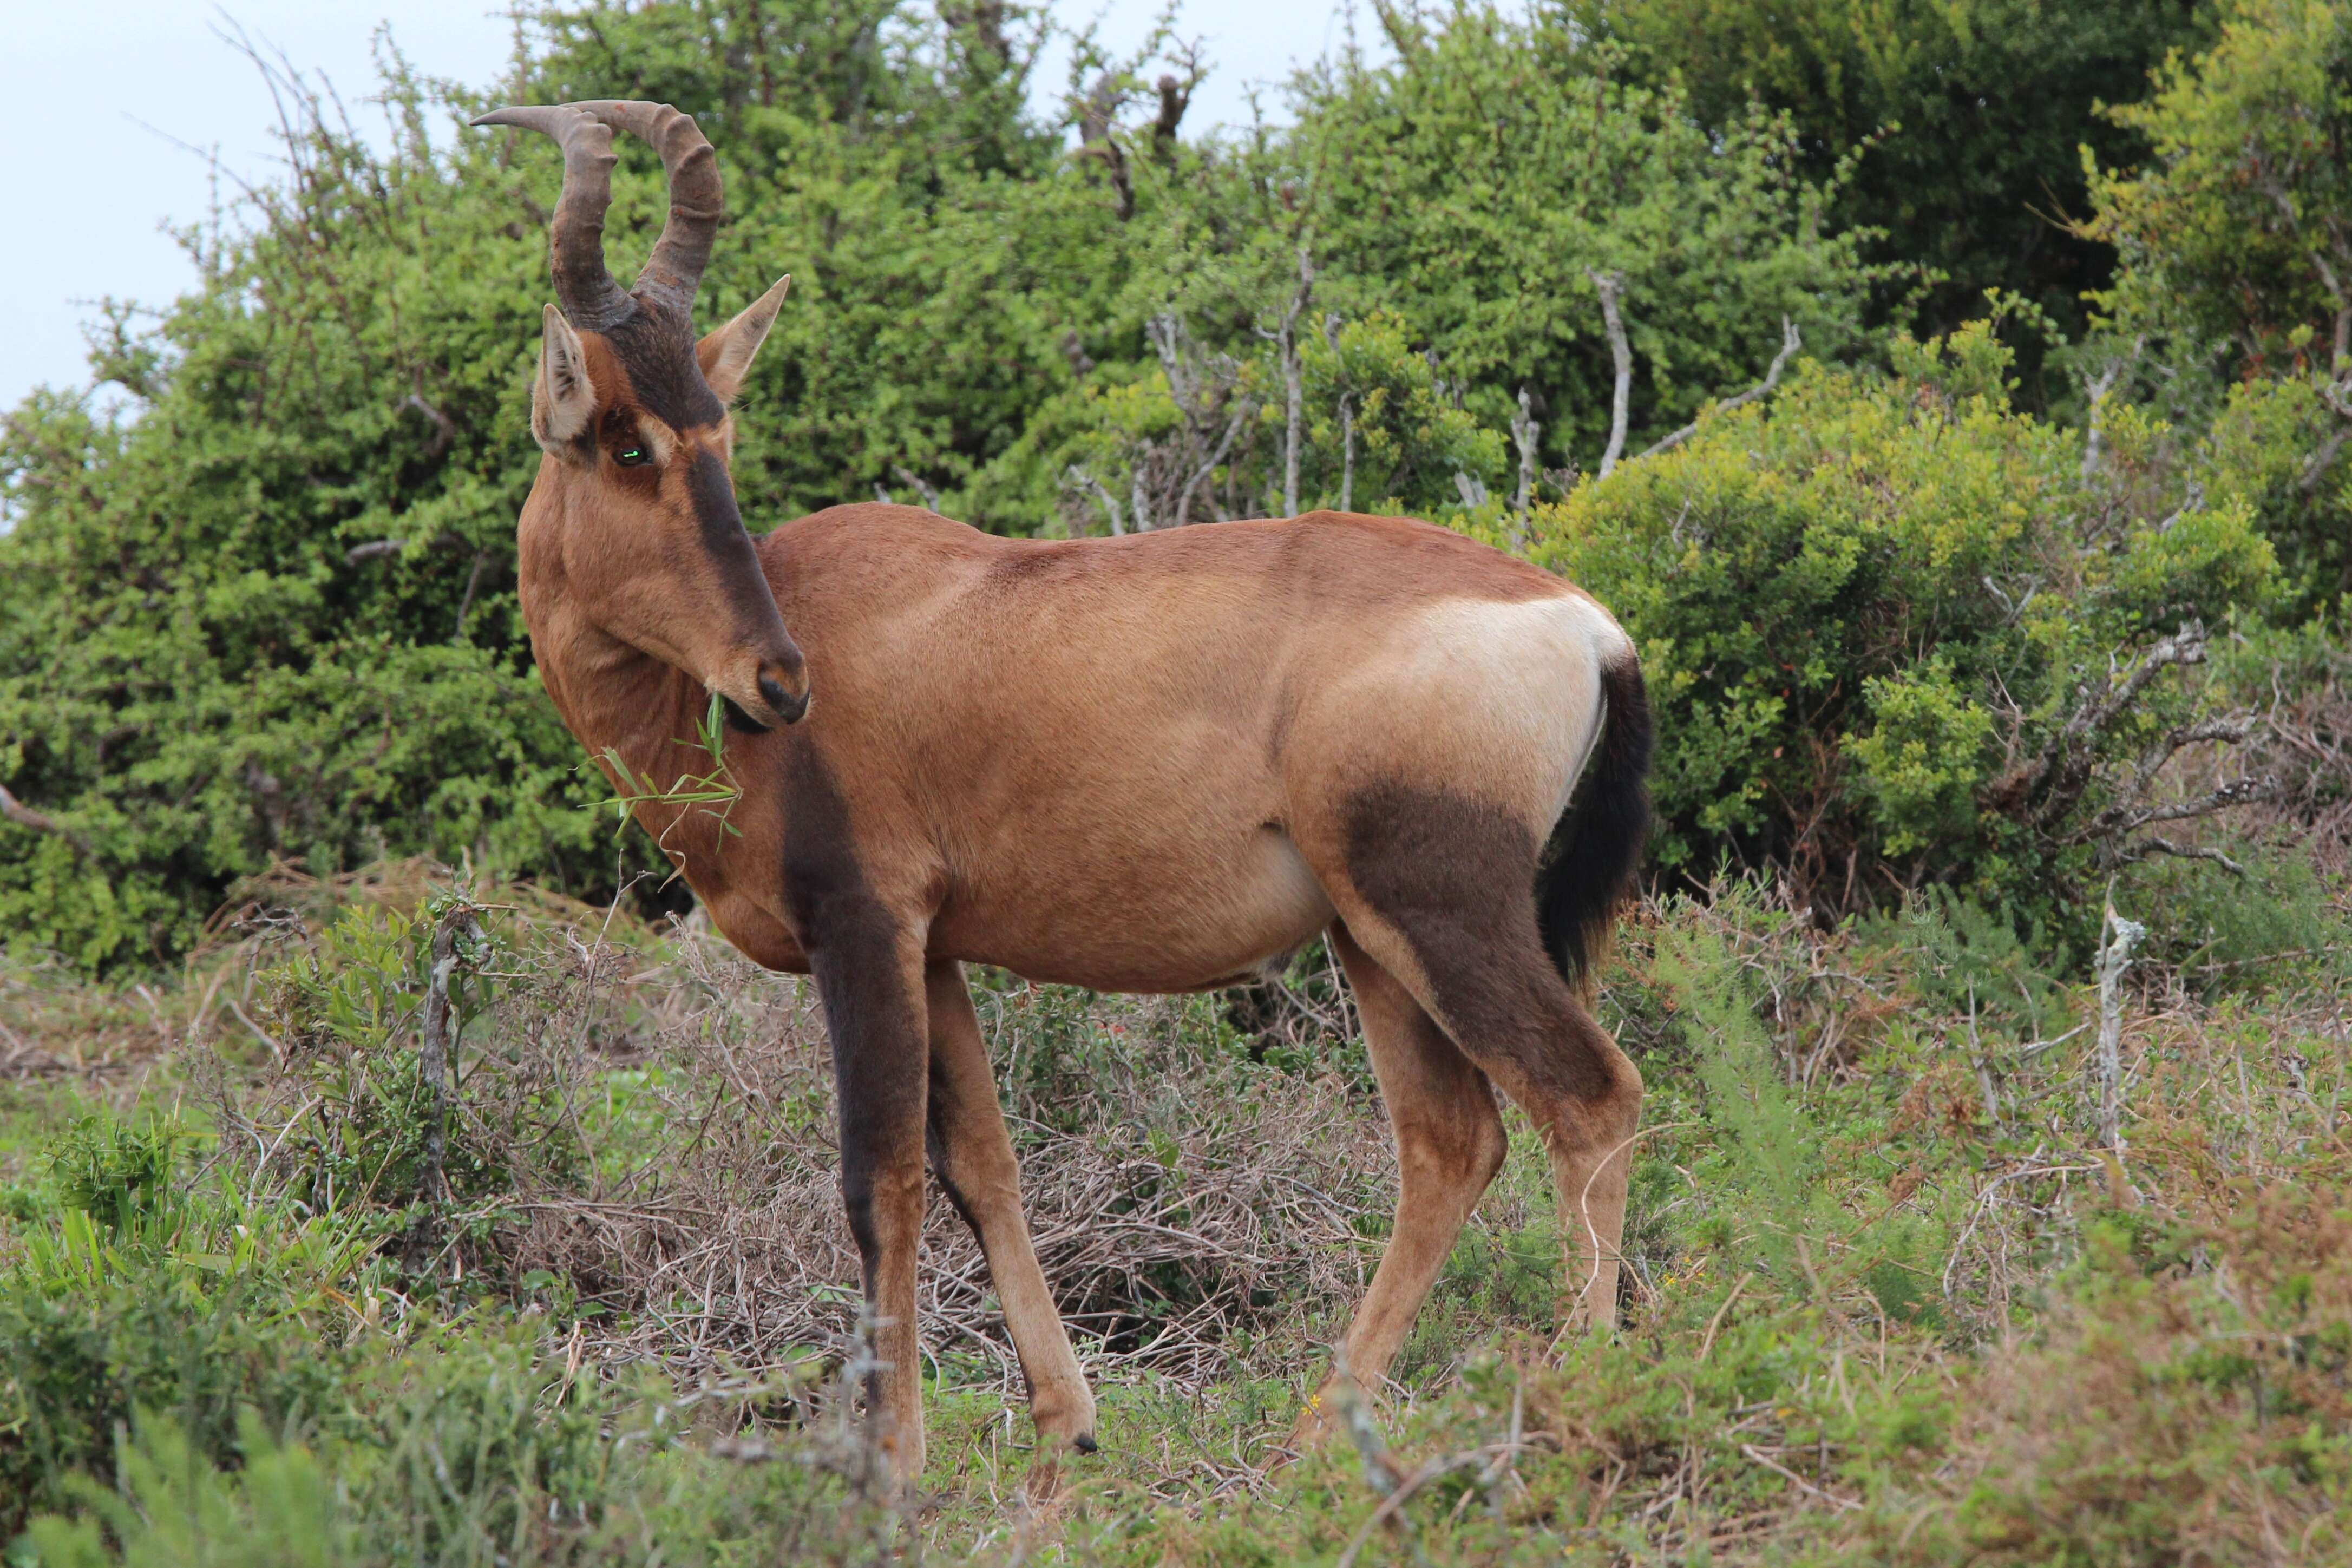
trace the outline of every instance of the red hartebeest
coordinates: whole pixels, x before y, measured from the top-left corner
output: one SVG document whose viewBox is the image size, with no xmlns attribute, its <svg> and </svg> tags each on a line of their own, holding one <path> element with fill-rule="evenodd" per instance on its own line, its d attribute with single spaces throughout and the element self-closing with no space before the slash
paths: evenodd
<svg viewBox="0 0 2352 1568">
<path fill-rule="evenodd" d="M 1640 1076 L 1573 987 L 1629 886 L 1644 828 L 1650 722 L 1633 648 L 1593 600 L 1533 567 L 1423 521 L 1326 513 L 1071 542 L 1003 539 L 910 507 L 840 506 L 750 538 L 729 480 L 731 399 L 781 306 L 785 282 L 697 343 L 688 312 L 722 207 L 713 152 L 690 118 L 665 105 L 606 101 L 497 110 L 475 123 L 530 127 L 561 142 L 565 171 L 530 423 L 545 455 L 519 525 L 520 593 L 540 670 L 564 722 L 592 751 L 667 780 L 712 692 L 730 706 L 735 836 L 686 806 L 644 803 L 638 812 L 730 940 L 762 966 L 815 977 L 836 1068 L 843 1190 L 878 1336 L 874 1416 L 903 1477 L 919 1474 L 923 1449 L 914 1312 L 926 1160 L 981 1240 L 1027 1385 L 1041 1454 L 1093 1448 L 1094 1404 L 1032 1248 L 985 1044 L 959 966 L 969 961 L 1105 990 L 1174 991 L 1227 985 L 1326 933 L 1356 995 L 1402 1164 L 1393 1234 L 1343 1348 L 1356 1377 L 1386 1369 L 1506 1147 L 1491 1083 L 1522 1105 L 1547 1142 L 1570 1257 L 1570 1312 L 1611 1323 Z M 605 271 L 601 237 L 616 127 L 645 136 L 663 155 L 672 201 L 666 228 L 632 291 Z"/>
</svg>

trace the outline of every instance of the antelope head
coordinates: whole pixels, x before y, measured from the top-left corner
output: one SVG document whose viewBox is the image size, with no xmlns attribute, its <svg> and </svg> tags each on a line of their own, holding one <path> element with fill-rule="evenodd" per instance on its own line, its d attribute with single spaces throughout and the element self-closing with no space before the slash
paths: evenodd
<svg viewBox="0 0 2352 1568">
<path fill-rule="evenodd" d="M 545 455 L 524 516 L 529 546 L 554 552 L 565 614 L 693 676 L 756 728 L 798 720 L 810 701 L 803 657 L 787 632 L 736 503 L 729 468 L 733 428 L 729 408 L 782 305 L 789 277 L 729 323 L 696 341 L 690 310 L 724 204 L 714 153 L 692 118 L 667 105 L 602 99 L 558 106 L 502 108 L 472 121 L 541 131 L 562 146 L 565 172 L 551 235 L 556 303 L 544 309 L 542 347 L 532 389 L 531 431 Z M 663 233 L 633 288 L 624 291 L 605 267 L 602 241 L 616 128 L 633 131 L 655 146 L 664 162 L 671 205 Z"/>
</svg>

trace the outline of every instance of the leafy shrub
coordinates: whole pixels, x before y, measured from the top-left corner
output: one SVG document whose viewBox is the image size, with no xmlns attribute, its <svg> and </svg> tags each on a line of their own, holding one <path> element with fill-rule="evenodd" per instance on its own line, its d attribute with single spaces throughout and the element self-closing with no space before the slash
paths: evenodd
<svg viewBox="0 0 2352 1568">
<path fill-rule="evenodd" d="M 308 1448 L 273 1444 L 257 1417 L 247 1412 L 240 1434 L 241 1464 L 226 1473 L 173 1420 L 139 1416 L 116 1454 L 116 1485 L 108 1487 L 79 1475 L 68 1490 L 79 1517 L 44 1516 L 32 1521 L 26 1541 L 42 1568 L 334 1568 L 356 1561 L 355 1541 L 332 1477 Z"/>
<path fill-rule="evenodd" d="M 1775 401 L 1707 423 L 1684 447 L 1636 463 L 1535 513 L 1533 553 L 1610 605 L 1642 648 L 1661 741 L 1654 787 L 1664 824 L 1655 855 L 1665 868 L 1700 873 L 1717 859 L 1784 867 L 1819 911 L 1864 908 L 1933 882 L 1949 882 L 2020 913 L 2064 909 L 2094 872 L 2136 861 L 2162 847 L 2141 825 L 2167 783 L 2163 766 L 2220 706 L 2172 666 L 2203 659 L 2205 624 L 2265 601 L 2273 558 L 2243 498 L 2220 493 L 2187 505 L 2161 465 L 2154 430 L 2116 430 L 2108 465 L 2087 476 L 2076 436 L 2006 407 L 2007 351 L 1983 322 L 1950 339 L 1904 349 L 1892 380 L 1813 368 Z"/>
<path fill-rule="evenodd" d="M 2216 464 L 2262 505 L 2264 523 L 2283 555 L 2294 606 L 2305 614 L 2352 591 L 2352 497 L 2345 459 L 2352 434 L 2352 20 L 2332 0 L 2231 0 L 2217 7 L 2218 35 L 2205 50 L 2174 55 L 2153 72 L 2147 98 L 2108 110 L 2108 117 L 2151 144 L 2146 161 L 2092 169 L 2085 236 L 2115 246 L 2119 262 L 2113 285 L 2092 298 L 2118 341 L 2103 350 L 2122 365 L 2149 356 L 2149 395 L 2211 406 Z"/>
<path fill-rule="evenodd" d="M 1929 1528 L 1878 1538 L 1886 1560 L 1906 1563 L 2235 1563 L 2341 1562 L 2348 1544 L 2339 1501 L 2352 1485 L 2352 1248 L 2343 1214 L 2299 1191 L 2240 1183 L 2236 1215 L 2181 1224 L 2125 1211 L 2091 1223 L 2084 1257 L 2042 1341 L 1988 1372 L 1977 1408 L 1953 1437 L 1970 1459 L 1969 1479 L 1951 1506 L 1914 1516 Z M 2154 1249 L 2144 1236 L 2152 1228 L 2171 1230 Z"/>
<path fill-rule="evenodd" d="M 0 1533 L 15 1530 L 31 1508 L 57 1502 L 65 1478 L 80 1471 L 110 1475 L 116 1433 L 141 1408 L 167 1413 L 202 1450 L 218 1458 L 236 1453 L 240 1409 L 251 1405 L 274 1421 L 328 1399 L 342 1365 L 336 1347 L 379 1305 L 380 1270 L 370 1262 L 377 1239 L 366 1228 L 242 1198 L 219 1187 L 130 1186 L 125 1177 L 152 1175 L 152 1158 L 169 1147 L 148 1134 L 85 1124 L 69 1134 L 61 1155 L 68 1192 L 90 1174 L 89 1155 L 131 1159 L 100 1173 L 98 1209 L 59 1206 L 46 1223 L 23 1228 L 17 1258 L 0 1271 Z"/>
<path fill-rule="evenodd" d="M 482 973 L 494 967 L 492 941 L 469 923 L 458 922 L 446 988 L 451 1006 L 447 1082 L 437 1091 L 427 1080 L 419 1041 L 436 927 L 454 912 L 470 908 L 460 894 L 443 891 L 411 913 L 366 900 L 346 906 L 315 943 L 259 974 L 264 1014 L 282 1030 L 307 1111 L 286 1127 L 281 1162 L 289 1188 L 319 1213 L 410 1214 L 422 1225 L 425 1205 L 448 1200 L 464 1203 L 512 1191 L 522 1163 L 543 1181 L 565 1186 L 582 1155 L 574 1125 L 553 1100 L 543 1061 L 468 1061 L 466 1026 L 498 1003 L 502 983 Z M 471 1096 L 465 1093 L 468 1071 L 487 1065 Z"/>
<path fill-rule="evenodd" d="M 658 1378 L 623 1387 L 548 1355 L 527 1331 L 482 1326 L 423 1333 L 404 1346 L 380 1342 L 347 1364 L 330 1404 L 269 1422 L 250 1406 L 239 1413 L 233 1449 L 203 1441 L 170 1415 L 145 1411 L 121 1427 L 109 1484 L 75 1475 L 59 1491 L 66 1511 L 34 1519 L 25 1540 L 41 1568 L 305 1568 L 325 1563 L 408 1568 L 492 1568 L 492 1564 L 719 1563 L 732 1565 L 870 1561 L 898 1521 L 835 1422 L 779 1439 L 773 1459 L 746 1466 L 709 1455 L 692 1421 L 698 1403 L 739 1408 L 757 1386 L 714 1403 L 679 1397 Z"/>
<path fill-rule="evenodd" d="M 1820 352 L 1838 352 L 1853 342 L 1864 293 L 1881 275 L 1858 256 L 1866 236 L 1822 221 L 1852 168 L 1843 164 L 1806 176 L 1793 124 L 1759 106 L 1702 124 L 1678 79 L 1643 86 L 1565 16 L 1473 3 L 1448 9 L 1390 10 L 1393 61 L 1348 52 L 1302 80 L 1300 125 L 1281 173 L 1296 169 L 1304 223 L 1267 214 L 1283 233 L 1281 274 L 1292 272 L 1290 233 L 1313 236 L 1328 298 L 1356 317 L 1384 308 L 1409 322 L 1459 399 L 1499 434 L 1523 390 L 1547 426 L 1539 438 L 1548 460 L 1572 468 L 1594 462 L 1609 434 L 1615 366 L 1593 274 L 1622 274 L 1624 327 L 1644 370 L 1633 389 L 1634 427 L 1664 433 L 1725 389 L 1750 381 L 1780 341 L 1782 318 L 1793 318 Z M 1359 478 L 1360 507 L 1382 494 Z M 1327 470 L 1337 454 L 1327 439 L 1318 455 Z"/>
<path fill-rule="evenodd" d="M 110 1117 L 91 1114 L 70 1127 L 51 1150 L 48 1176 L 59 1201 L 67 1209 L 90 1215 L 118 1235 L 132 1234 L 176 1203 L 179 1195 L 173 1182 L 179 1145 L 185 1134 L 175 1119 L 157 1119 L 135 1129 Z"/>
</svg>

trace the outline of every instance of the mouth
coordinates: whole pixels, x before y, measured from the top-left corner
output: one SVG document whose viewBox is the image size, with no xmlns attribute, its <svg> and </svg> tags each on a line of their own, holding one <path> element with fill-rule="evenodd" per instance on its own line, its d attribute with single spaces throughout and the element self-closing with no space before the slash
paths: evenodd
<svg viewBox="0 0 2352 1568">
<path fill-rule="evenodd" d="M 766 733 L 781 725 L 789 726 L 799 722 L 809 710 L 812 695 L 804 668 L 788 667 L 781 661 L 767 661 L 760 666 L 749 691 L 711 687 L 722 700 L 727 725 L 733 732 L 749 734 Z"/>
<path fill-rule="evenodd" d="M 733 699 L 721 694 L 721 701 L 725 722 L 730 732 L 741 735 L 768 733 L 774 727 L 773 724 L 755 718 Z"/>
</svg>

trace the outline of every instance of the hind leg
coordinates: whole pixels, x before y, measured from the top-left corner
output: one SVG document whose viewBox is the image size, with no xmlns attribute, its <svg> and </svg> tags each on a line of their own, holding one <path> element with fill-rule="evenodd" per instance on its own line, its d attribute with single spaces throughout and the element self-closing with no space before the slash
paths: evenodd
<svg viewBox="0 0 2352 1568">
<path fill-rule="evenodd" d="M 1340 864 L 1325 880 L 1353 939 L 1445 1030 L 1463 1053 L 1526 1111 L 1546 1144 L 1556 1188 L 1566 1270 L 1563 1313 L 1568 1323 L 1613 1327 L 1626 1193 L 1643 1090 L 1639 1071 L 1561 976 L 1541 939 L 1531 894 L 1538 848 L 1535 833 L 1511 813 L 1435 792 L 1378 791 L 1350 800 L 1337 845 Z"/>
<path fill-rule="evenodd" d="M 1368 1050 L 1392 1125 L 1401 1174 L 1394 1225 L 1375 1276 L 1341 1345 L 1341 1363 L 1350 1377 L 1375 1385 L 1391 1364 L 1470 1212 L 1504 1162 L 1506 1140 L 1488 1081 L 1402 986 L 1336 925 L 1329 931 L 1363 1021 Z M 1290 1444 L 1297 1451 L 1318 1439 L 1325 1427 L 1328 1380 L 1300 1417 Z"/>
</svg>

